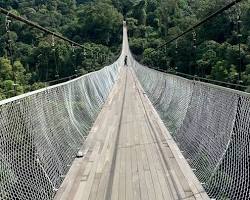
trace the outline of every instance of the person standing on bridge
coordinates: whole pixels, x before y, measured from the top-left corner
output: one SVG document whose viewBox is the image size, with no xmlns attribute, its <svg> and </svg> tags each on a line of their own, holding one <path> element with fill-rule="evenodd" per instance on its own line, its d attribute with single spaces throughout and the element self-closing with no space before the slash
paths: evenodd
<svg viewBox="0 0 250 200">
<path fill-rule="evenodd" d="M 127 56 L 126 54 L 124 61 L 124 66 L 128 66 L 127 63 Z"/>
</svg>

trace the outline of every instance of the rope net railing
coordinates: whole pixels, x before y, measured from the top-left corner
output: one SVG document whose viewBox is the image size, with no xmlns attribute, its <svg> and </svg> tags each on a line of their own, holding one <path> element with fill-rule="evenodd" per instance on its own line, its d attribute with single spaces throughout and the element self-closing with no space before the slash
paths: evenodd
<svg viewBox="0 0 250 200">
<path fill-rule="evenodd" d="M 108 95 L 117 77 L 121 58 L 115 63 L 100 70 L 86 75 L 70 81 L 6 100 L 0 102 L 0 199 L 7 200 L 11 199 L 34 200 L 47 200 L 52 199 L 55 193 L 60 186 L 64 178 L 79 150 L 82 146 L 89 131 Z"/>
<path fill-rule="evenodd" d="M 202 184 L 211 198 L 224 200 L 225 199 L 250 199 L 250 166 L 249 162 L 250 150 L 250 96 L 249 94 L 197 81 L 193 81 L 173 75 L 164 73 L 145 67 L 133 60 L 133 67 L 142 86 L 173 137 L 190 165 L 194 170 L 194 172 Z"/>
</svg>

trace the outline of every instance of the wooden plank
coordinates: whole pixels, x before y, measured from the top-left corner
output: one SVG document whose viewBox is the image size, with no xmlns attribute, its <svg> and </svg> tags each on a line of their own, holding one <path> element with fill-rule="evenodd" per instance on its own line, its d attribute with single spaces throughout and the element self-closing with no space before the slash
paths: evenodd
<svg viewBox="0 0 250 200">
<path fill-rule="evenodd" d="M 96 200 L 101 200 L 105 199 L 106 192 L 108 180 L 109 178 L 109 173 L 110 167 L 108 162 L 106 162 L 103 173 L 99 175 L 101 175 L 101 177 L 100 182 L 98 187 Z"/>
<path fill-rule="evenodd" d="M 154 159 L 152 153 L 151 148 L 150 149 L 151 144 L 147 144 L 149 145 L 145 145 L 145 148 L 149 164 L 150 171 L 153 183 L 156 196 L 156 199 L 158 200 L 162 200 L 163 198 L 163 196 L 161 188 L 158 177 L 156 169 L 157 165 L 157 164 Z M 146 132 L 148 132 L 147 130 Z"/>
<path fill-rule="evenodd" d="M 126 149 L 125 148 L 121 148 L 120 151 L 120 155 L 121 153 L 120 158 L 121 160 L 119 174 L 119 200 L 126 200 L 126 170 L 125 172 L 126 168 L 126 160 L 125 162 L 126 156 L 126 151 L 125 153 Z"/>
<path fill-rule="evenodd" d="M 169 180 L 170 178 L 170 176 L 167 172 L 167 177 L 165 171 L 165 170 L 162 163 L 161 162 L 160 158 L 161 154 L 159 154 L 157 150 L 157 145 L 155 144 L 153 144 L 148 147 L 151 148 L 151 150 L 153 157 L 154 160 L 153 161 L 156 165 L 157 173 L 161 188 L 164 198 L 165 199 L 177 199 L 178 197 L 176 193 L 175 189 L 171 180 Z"/>
<path fill-rule="evenodd" d="M 122 148 L 126 147 L 126 132 L 125 134 L 126 129 L 123 127 L 127 125 L 126 124 L 122 124 L 124 125 L 120 125 L 122 126 L 120 132 L 120 137 L 118 143 L 118 148 Z"/>
<path fill-rule="evenodd" d="M 90 196 L 88 200 L 96 200 L 98 189 L 99 184 L 100 180 L 100 174 L 96 173 L 95 176 L 93 184 L 91 190 Z"/>
<path fill-rule="evenodd" d="M 157 174 L 159 179 L 160 184 L 164 199 L 167 200 L 172 199 L 176 199 L 179 197 L 175 196 L 175 197 L 172 195 L 171 188 L 166 181 L 164 173 L 165 172 L 161 170 L 157 170 Z"/>
<path fill-rule="evenodd" d="M 118 148 L 117 154 L 116 165 L 114 175 L 114 180 L 112 188 L 112 191 L 111 200 L 118 200 L 119 198 L 119 184 L 120 168 L 121 158 L 120 154 L 120 150 Z"/>
<path fill-rule="evenodd" d="M 59 191 L 54 199 L 55 200 L 66 200 L 68 199 L 75 194 L 75 189 L 78 185 L 78 184 L 76 180 L 77 179 L 81 180 L 79 179 L 81 178 L 80 175 L 85 168 L 84 162 L 87 162 L 83 160 L 85 159 L 79 159 L 75 160 L 73 165 L 72 166 L 63 183 L 59 190 Z"/>
<path fill-rule="evenodd" d="M 99 155 L 98 154 L 100 146 L 100 142 L 97 141 L 93 152 L 90 157 L 90 162 L 94 162 L 93 165 L 93 167 L 90 173 L 87 181 L 81 181 L 78 187 L 78 189 L 74 198 L 74 200 L 77 200 L 88 199 L 90 194 L 92 185 L 94 180 L 95 174 L 95 173 L 99 159 Z M 94 155 L 96 156 L 93 156 Z"/>
<path fill-rule="evenodd" d="M 165 170 L 167 170 L 170 176 L 169 177 L 169 182 L 171 182 L 172 190 L 173 192 L 174 190 L 177 195 L 178 193 L 178 198 L 185 198 L 186 196 L 184 190 L 181 186 L 180 182 L 176 175 L 174 169 L 175 171 L 174 167 L 168 158 L 168 155 L 164 154 L 164 156 L 162 153 L 163 145 L 159 140 L 158 136 L 158 132 L 154 129 L 152 129 L 151 122 L 152 121 L 148 121 L 148 129 L 151 130 L 151 134 L 155 139 L 155 146 L 157 147 L 158 153 L 159 156 L 162 157 L 162 160 L 167 160 L 167 166 L 166 165 Z M 166 164 L 165 162 L 164 162 L 161 163 L 164 165 Z M 147 119 L 149 119 L 148 117 Z"/>
<path fill-rule="evenodd" d="M 179 196 L 184 199 L 185 197 L 186 199 L 186 195 L 184 189 L 181 184 L 180 182 L 183 180 L 179 180 L 176 174 L 174 169 L 171 169 L 170 172 L 171 176 L 175 183 L 175 188 L 177 188 Z"/>
<path fill-rule="evenodd" d="M 111 136 L 115 131 L 112 123 L 108 128 L 107 132 L 107 136 L 106 136 L 102 151 L 100 157 L 100 161 L 99 161 L 96 173 L 102 173 L 105 163 L 106 157 L 106 155 L 109 155 L 108 148 L 110 144 L 110 142 L 113 142 L 112 138 L 111 140 Z"/>
<path fill-rule="evenodd" d="M 156 199 L 156 197 L 153 182 L 151 175 L 150 168 L 149 159 L 148 159 L 145 147 L 145 145 L 143 144 L 139 146 L 140 148 L 141 157 L 143 165 L 145 179 L 147 191 L 148 191 L 148 195 L 150 200 L 152 199 Z M 145 130 L 142 129 L 141 133 L 142 135 L 146 135 L 146 134 Z M 144 127 L 142 123 L 141 128 Z M 144 142 L 148 143 L 147 139 L 146 141 Z M 146 191 L 142 191 L 140 192 L 144 192 Z M 145 138 L 146 140 L 147 138 L 147 137 Z"/>
<path fill-rule="evenodd" d="M 132 200 L 133 198 L 133 191 L 132 178 L 131 159 L 131 147 L 129 147 L 125 149 L 126 153 L 126 171 L 125 169 L 126 173 L 126 200 Z"/>
<path fill-rule="evenodd" d="M 151 172 L 149 170 L 145 170 L 147 171 L 144 171 L 146 182 L 148 192 L 149 198 L 150 200 L 152 199 L 156 199 L 156 196 L 154 188 L 153 181 L 151 176 Z"/>
<path fill-rule="evenodd" d="M 107 187 L 109 183 L 111 166 L 112 164 L 111 162 L 114 155 L 115 144 L 115 140 L 117 136 L 117 130 L 113 123 L 117 123 L 118 121 L 118 117 L 115 121 L 114 119 L 113 122 L 110 126 L 109 128 L 109 132 L 105 143 L 104 146 L 104 148 L 101 154 L 103 164 L 102 162 L 99 166 L 102 166 L 98 169 L 97 167 L 97 173 L 100 173 L 100 182 L 98 186 L 97 195 L 96 200 L 101 200 L 105 199 Z"/>
<path fill-rule="evenodd" d="M 168 168 L 165 164 L 163 160 L 164 158 L 161 156 L 160 155 L 158 152 L 159 152 L 158 146 L 156 146 L 157 152 L 159 156 L 158 156 L 160 163 L 162 167 L 163 172 L 165 181 L 166 181 L 167 186 L 168 184 L 169 192 L 170 192 L 172 197 L 174 198 L 172 199 L 179 199 L 178 195 L 177 194 L 178 190 L 177 192 L 176 189 L 174 185 L 173 181 L 171 177 L 170 172 Z"/>
<path fill-rule="evenodd" d="M 139 177 L 140 189 L 141 199 L 144 200 L 149 200 L 148 192 L 145 178 L 144 170 L 143 161 L 141 153 L 141 149 L 140 146 L 136 146 L 135 149 L 136 149 L 137 161 L 138 171 Z"/>
<path fill-rule="evenodd" d="M 131 165 L 132 169 L 132 177 L 133 193 L 133 199 L 136 200 L 140 200 L 141 198 L 140 189 L 140 185 L 138 169 L 137 161 L 138 159 L 137 157 L 136 146 L 133 146 L 131 149 L 131 157 L 132 155 L 131 161 L 132 167 Z"/>
<path fill-rule="evenodd" d="M 147 157 L 144 145 L 145 144 L 141 144 L 139 147 L 141 156 L 141 163 L 142 161 L 144 171 L 149 171 L 150 170 Z"/>
<path fill-rule="evenodd" d="M 83 174 L 82 175 L 81 181 L 87 181 L 89 174 L 92 168 L 93 162 L 88 162 L 85 169 Z"/>
</svg>

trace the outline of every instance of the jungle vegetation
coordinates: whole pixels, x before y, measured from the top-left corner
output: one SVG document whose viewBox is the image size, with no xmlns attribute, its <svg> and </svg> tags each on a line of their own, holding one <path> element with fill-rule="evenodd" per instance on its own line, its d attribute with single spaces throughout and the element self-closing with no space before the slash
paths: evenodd
<svg viewBox="0 0 250 200">
<path fill-rule="evenodd" d="M 78 48 L 74 48 L 70 45 L 62 41 L 56 39 L 54 46 L 51 36 L 30 27 L 18 21 L 12 20 L 9 27 L 10 32 L 6 33 L 5 16 L 0 13 L 0 99 L 7 98 L 44 87 L 46 82 L 52 81 L 59 77 L 67 77 L 78 73 L 82 74 L 99 69 L 106 64 L 111 63 L 120 52 L 122 37 L 122 22 L 124 18 L 127 22 L 130 46 L 135 58 L 144 64 L 157 67 L 167 71 L 175 71 L 226 82 L 250 85 L 250 0 L 244 1 L 238 6 L 229 10 L 195 30 L 196 38 L 195 46 L 192 33 L 191 33 L 164 48 L 148 53 L 197 22 L 231 1 L 226 0 L 109 0 L 1 0 L 0 6 L 12 12 L 35 22 L 44 27 L 61 34 L 97 52 L 101 52 L 109 56 L 97 57 Z"/>
</svg>

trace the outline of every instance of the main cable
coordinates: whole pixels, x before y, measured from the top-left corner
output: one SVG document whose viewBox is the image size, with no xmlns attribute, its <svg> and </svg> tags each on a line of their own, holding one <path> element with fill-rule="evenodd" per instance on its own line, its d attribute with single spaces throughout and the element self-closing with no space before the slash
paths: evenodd
<svg viewBox="0 0 250 200">
<path fill-rule="evenodd" d="M 198 27 L 215 17 L 227 10 L 229 9 L 238 3 L 239 3 L 243 0 L 234 0 L 234 1 L 228 4 L 215 12 L 208 16 L 204 19 L 192 26 L 182 33 L 169 40 L 165 43 L 161 45 L 155 49 L 148 52 L 149 53 L 144 53 L 148 55 L 169 44 L 185 35 L 190 32 L 193 31 L 194 31 L 194 29 Z"/>
<path fill-rule="evenodd" d="M 24 23 L 32 27 L 44 32 L 60 39 L 67 42 L 76 47 L 79 47 L 85 49 L 94 53 L 97 53 L 91 49 L 84 46 L 83 45 L 73 41 L 59 34 L 41 26 L 32 21 L 26 19 L 20 16 L 18 16 L 5 9 L 1 7 L 0 8 L 0 13 L 1 13 L 7 16 Z M 100 53 L 103 55 L 104 55 L 103 53 L 99 52 Z"/>
</svg>

